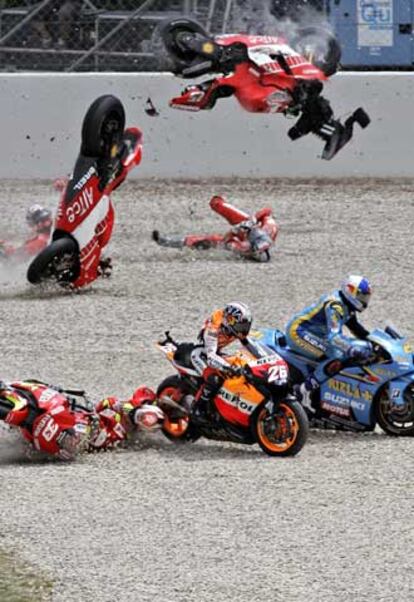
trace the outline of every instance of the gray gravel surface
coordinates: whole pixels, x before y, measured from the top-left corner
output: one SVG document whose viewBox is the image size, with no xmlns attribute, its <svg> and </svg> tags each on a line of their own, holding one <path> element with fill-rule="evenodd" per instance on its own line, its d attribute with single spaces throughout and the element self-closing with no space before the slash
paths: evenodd
<svg viewBox="0 0 414 602">
<path fill-rule="evenodd" d="M 55 581 L 54 602 L 154 602 L 251 602 L 268 600 L 288 602 L 413 601 L 414 523 L 413 439 L 394 439 L 377 432 L 367 436 L 314 431 L 302 453 L 293 459 L 268 459 L 258 448 L 204 441 L 178 448 L 154 434 L 133 449 L 85 457 L 72 464 L 26 461 L 11 436 L 0 436 L 0 548 L 13 551 L 39 568 Z M 413 181 L 262 181 L 239 180 L 214 182 L 144 181 L 126 185 L 116 195 L 118 221 L 111 248 L 115 266 L 112 278 L 78 294 L 33 291 L 24 281 L 24 268 L 0 270 L 0 305 L 2 312 L 2 378 L 36 377 L 50 382 L 85 387 L 95 399 L 110 393 L 126 396 L 139 384 L 156 385 L 173 371 L 153 345 L 167 327 L 183 340 L 194 338 L 208 312 L 227 301 L 238 298 L 252 305 L 256 325 L 283 325 L 291 314 L 323 292 L 335 287 L 347 272 L 362 272 L 372 280 L 375 292 L 364 322 L 370 327 L 391 320 L 406 334 L 413 337 L 412 225 L 414 216 Z M 216 252 L 196 253 L 162 249 L 149 242 L 152 228 L 175 233 L 225 228 L 219 217 L 208 211 L 208 200 L 212 193 L 223 193 L 246 209 L 272 205 L 282 228 L 271 264 L 253 265 Z M 0 192 L 3 237 L 23 237 L 24 208 L 35 199 L 53 206 L 57 199 L 48 184 L 3 182 Z"/>
</svg>

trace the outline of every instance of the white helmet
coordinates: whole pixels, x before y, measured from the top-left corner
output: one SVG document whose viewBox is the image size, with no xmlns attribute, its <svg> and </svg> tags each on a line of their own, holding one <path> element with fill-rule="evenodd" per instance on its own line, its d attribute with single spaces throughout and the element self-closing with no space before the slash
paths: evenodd
<svg viewBox="0 0 414 602">
<path fill-rule="evenodd" d="M 367 308 L 371 294 L 371 286 L 369 282 L 365 277 L 354 275 L 349 275 L 343 282 L 340 289 L 342 294 L 350 305 L 356 310 L 360 312 Z"/>
<path fill-rule="evenodd" d="M 224 308 L 223 319 L 223 326 L 229 333 L 238 338 L 243 338 L 248 335 L 251 327 L 252 317 L 249 307 L 243 303 L 239 302 L 228 303 Z"/>
</svg>

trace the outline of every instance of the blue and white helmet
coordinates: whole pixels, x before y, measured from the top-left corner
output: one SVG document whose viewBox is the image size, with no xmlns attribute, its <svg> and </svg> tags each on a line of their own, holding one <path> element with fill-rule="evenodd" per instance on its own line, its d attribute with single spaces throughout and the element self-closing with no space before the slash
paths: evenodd
<svg viewBox="0 0 414 602">
<path fill-rule="evenodd" d="M 365 277 L 354 275 L 349 275 L 343 282 L 340 289 L 342 294 L 350 305 L 357 311 L 360 312 L 367 308 L 371 295 L 371 286 L 369 282 Z"/>
</svg>

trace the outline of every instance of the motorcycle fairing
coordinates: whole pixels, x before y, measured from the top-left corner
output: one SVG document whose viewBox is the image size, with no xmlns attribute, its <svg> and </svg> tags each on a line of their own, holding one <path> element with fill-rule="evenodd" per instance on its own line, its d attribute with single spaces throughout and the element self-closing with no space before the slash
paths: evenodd
<svg viewBox="0 0 414 602">
<path fill-rule="evenodd" d="M 375 423 L 372 406 L 373 399 L 385 385 L 388 389 L 389 395 L 395 405 L 405 406 L 404 393 L 407 387 L 414 382 L 414 366 L 411 346 L 403 339 L 394 338 L 382 330 L 376 329 L 371 332 L 369 339 L 386 351 L 391 359 L 366 366 L 357 366 L 347 367 L 321 384 L 320 391 L 320 401 L 321 409 L 338 417 L 343 421 L 355 422 L 372 428 Z M 300 371 L 304 380 L 315 368 L 318 363 L 296 353 L 286 346 L 286 340 L 283 332 L 277 329 L 261 329 L 252 335 L 282 356 L 288 363 Z"/>
<path fill-rule="evenodd" d="M 223 385 L 216 396 L 215 403 L 220 415 L 226 420 L 231 423 L 248 427 L 250 422 L 250 418 L 256 408 L 263 400 L 263 396 L 253 387 L 241 382 L 243 379 L 237 378 L 233 378 L 225 381 Z"/>
<path fill-rule="evenodd" d="M 274 36 L 260 36 L 236 34 L 219 35 L 215 39 L 218 44 L 226 46 L 236 42 L 241 42 L 247 46 L 247 51 L 250 61 L 265 72 L 270 73 L 286 73 L 286 69 L 290 70 L 292 75 L 298 76 L 306 79 L 317 79 L 324 81 L 328 79 L 326 75 L 298 52 L 289 46 L 285 38 Z M 282 60 L 277 57 L 283 57 Z"/>
<path fill-rule="evenodd" d="M 367 382 L 361 382 L 359 374 L 362 370 L 358 367 L 353 367 L 346 370 L 348 376 L 339 373 L 325 381 L 320 388 L 320 403 L 321 409 L 330 413 L 367 426 L 372 426 L 375 420 L 372 414 L 372 402 L 379 387 L 382 383 L 365 381 Z"/>
<path fill-rule="evenodd" d="M 278 354 L 290 364 L 288 365 L 292 365 L 302 373 L 304 379 L 315 369 L 318 363 L 295 352 L 287 347 L 284 333 L 277 329 L 272 329 L 265 328 L 251 332 L 249 336 L 259 341 L 270 349 Z"/>
</svg>

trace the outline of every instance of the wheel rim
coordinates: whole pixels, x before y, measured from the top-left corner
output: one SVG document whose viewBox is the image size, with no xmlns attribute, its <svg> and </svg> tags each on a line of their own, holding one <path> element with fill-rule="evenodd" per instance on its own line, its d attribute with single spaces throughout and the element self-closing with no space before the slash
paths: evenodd
<svg viewBox="0 0 414 602">
<path fill-rule="evenodd" d="M 119 149 L 119 145 L 122 138 L 123 131 L 122 130 L 122 124 L 119 117 L 118 113 L 112 113 L 103 121 L 101 129 L 102 142 L 103 146 L 107 148 L 109 156 L 112 158 L 118 153 Z"/>
<path fill-rule="evenodd" d="M 72 253 L 63 253 L 63 254 L 55 256 L 49 263 L 41 280 L 49 280 L 53 279 L 60 283 L 71 282 L 75 276 L 75 255 Z"/>
<path fill-rule="evenodd" d="M 295 443 L 299 430 L 299 424 L 293 409 L 288 405 L 281 403 L 276 414 L 269 416 L 265 407 L 261 410 L 257 420 L 257 434 L 260 442 L 268 449 L 275 452 L 283 452 L 288 450 Z"/>
<path fill-rule="evenodd" d="M 173 437 L 181 437 L 187 431 L 189 424 L 189 416 L 183 416 L 175 418 L 169 415 L 168 410 L 165 413 L 165 418 L 163 424 L 163 430 Z M 169 397 L 174 401 L 178 402 L 182 399 L 183 395 L 182 391 L 174 387 L 167 387 L 159 394 L 159 398 L 165 397 Z M 170 407 L 169 409 L 170 413 L 171 411 Z"/>
<path fill-rule="evenodd" d="M 410 430 L 411 431 L 414 427 L 414 386 L 410 385 L 404 392 L 404 399 L 406 403 L 402 406 L 397 407 L 392 402 L 387 391 L 385 390 L 380 394 L 378 409 L 379 417 L 390 429 L 396 433 L 399 433 Z"/>
</svg>

